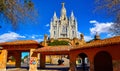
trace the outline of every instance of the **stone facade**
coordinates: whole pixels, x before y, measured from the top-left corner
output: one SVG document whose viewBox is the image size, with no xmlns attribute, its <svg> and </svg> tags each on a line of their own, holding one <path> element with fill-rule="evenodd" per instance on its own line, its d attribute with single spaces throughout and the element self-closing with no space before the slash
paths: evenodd
<svg viewBox="0 0 120 71">
<path fill-rule="evenodd" d="M 51 40 L 53 37 L 53 39 L 64 38 L 69 38 L 70 39 L 77 38 L 77 21 L 75 17 L 74 18 L 74 14 L 75 13 L 71 12 L 71 16 L 68 18 L 66 13 L 66 9 L 64 5 L 64 3 L 62 3 L 62 6 L 60 19 L 56 16 L 56 12 L 54 12 L 54 15 L 50 23 L 50 36 Z"/>
</svg>

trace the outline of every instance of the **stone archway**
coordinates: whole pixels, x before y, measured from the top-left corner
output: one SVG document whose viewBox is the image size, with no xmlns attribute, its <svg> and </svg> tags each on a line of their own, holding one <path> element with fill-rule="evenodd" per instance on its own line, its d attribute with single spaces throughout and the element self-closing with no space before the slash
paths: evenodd
<svg viewBox="0 0 120 71">
<path fill-rule="evenodd" d="M 95 71 L 113 71 L 112 58 L 111 56 L 108 52 L 102 51 L 100 52 L 99 52 L 95 55 L 94 60 L 94 67 Z"/>
<path fill-rule="evenodd" d="M 79 55 L 78 53 L 77 62 L 78 63 L 77 66 L 78 67 L 77 70 L 79 70 L 88 71 L 89 69 L 88 70 L 89 66 L 89 62 L 88 57 L 85 53 L 80 53 Z M 80 60 L 80 65 L 79 63 Z"/>
</svg>

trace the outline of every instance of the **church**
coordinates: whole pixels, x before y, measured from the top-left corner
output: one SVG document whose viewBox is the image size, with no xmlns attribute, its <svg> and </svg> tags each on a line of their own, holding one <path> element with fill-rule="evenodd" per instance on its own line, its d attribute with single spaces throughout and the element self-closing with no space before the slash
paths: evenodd
<svg viewBox="0 0 120 71">
<path fill-rule="evenodd" d="M 65 3 L 62 3 L 61 15 L 59 19 L 57 16 L 55 11 L 52 19 L 50 23 L 50 38 L 55 39 L 63 38 L 61 39 L 68 38 L 70 39 L 77 38 L 77 30 L 78 32 L 77 27 L 77 21 L 75 17 L 73 12 L 71 12 L 71 16 L 69 17 L 67 17 L 66 8 L 65 7 Z"/>
</svg>

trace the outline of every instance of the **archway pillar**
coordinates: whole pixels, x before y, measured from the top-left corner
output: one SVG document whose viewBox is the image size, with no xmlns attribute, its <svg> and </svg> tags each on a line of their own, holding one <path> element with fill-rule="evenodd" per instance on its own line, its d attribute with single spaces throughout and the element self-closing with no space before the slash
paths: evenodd
<svg viewBox="0 0 120 71">
<path fill-rule="evenodd" d="M 113 71 L 119 71 L 120 69 L 120 60 L 113 60 L 112 64 L 113 62 Z"/>
<path fill-rule="evenodd" d="M 70 68 L 69 71 L 76 71 L 76 55 L 71 54 L 69 55 L 70 59 L 70 63 L 68 64 L 70 64 Z"/>
<path fill-rule="evenodd" d="M 37 62 L 38 58 L 38 54 L 37 53 L 33 53 L 33 51 L 36 49 L 30 49 L 30 58 L 29 67 L 29 71 L 37 71 L 37 66 L 38 60 Z"/>
<path fill-rule="evenodd" d="M 45 65 L 46 55 L 45 55 L 41 53 L 40 56 L 40 68 L 45 68 Z"/>
<path fill-rule="evenodd" d="M 90 60 L 90 66 L 89 70 L 92 71 L 94 71 L 94 61 L 92 60 Z"/>
<path fill-rule="evenodd" d="M 21 66 L 21 52 L 16 52 L 14 58 L 15 56 L 16 61 L 16 65 L 15 63 L 16 68 L 20 68 Z"/>
<path fill-rule="evenodd" d="M 89 53 L 88 60 L 89 58 L 89 68 L 90 66 L 89 71 L 95 71 L 94 68 L 94 58 L 95 54 L 91 53 L 93 54 Z"/>
<path fill-rule="evenodd" d="M 1 50 L 0 55 L 0 71 L 6 71 L 7 58 L 7 55 L 8 51 L 6 50 Z"/>
</svg>

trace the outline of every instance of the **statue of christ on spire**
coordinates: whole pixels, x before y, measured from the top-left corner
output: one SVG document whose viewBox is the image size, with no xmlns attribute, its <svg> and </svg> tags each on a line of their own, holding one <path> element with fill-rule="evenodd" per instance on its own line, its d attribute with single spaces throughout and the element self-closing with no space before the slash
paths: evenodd
<svg viewBox="0 0 120 71">
<path fill-rule="evenodd" d="M 62 5 L 63 8 L 65 4 L 64 2 L 61 3 Z"/>
</svg>

